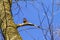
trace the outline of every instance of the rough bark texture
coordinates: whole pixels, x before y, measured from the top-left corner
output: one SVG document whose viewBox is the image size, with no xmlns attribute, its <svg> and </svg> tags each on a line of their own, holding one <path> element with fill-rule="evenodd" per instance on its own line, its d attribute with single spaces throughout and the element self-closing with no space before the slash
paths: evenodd
<svg viewBox="0 0 60 40">
<path fill-rule="evenodd" d="M 17 26 L 18 25 L 14 24 L 12 17 L 11 12 L 10 8 L 11 9 L 12 0 L 0 0 L 0 28 L 2 28 L 2 31 L 4 35 L 4 39 L 7 40 L 22 40 L 22 39 L 19 34 L 17 30 Z"/>
</svg>

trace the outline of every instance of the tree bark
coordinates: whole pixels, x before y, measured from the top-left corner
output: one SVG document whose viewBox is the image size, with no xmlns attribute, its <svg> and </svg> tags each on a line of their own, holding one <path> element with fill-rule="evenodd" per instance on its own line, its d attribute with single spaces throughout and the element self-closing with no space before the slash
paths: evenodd
<svg viewBox="0 0 60 40">
<path fill-rule="evenodd" d="M 4 36 L 4 40 L 22 40 L 22 39 L 17 30 L 17 26 L 13 21 L 11 10 L 11 8 L 12 0 L 0 0 L 0 20 L 2 20 L 1 25 L 0 23 L 1 27 L 0 28 L 1 28 Z"/>
</svg>

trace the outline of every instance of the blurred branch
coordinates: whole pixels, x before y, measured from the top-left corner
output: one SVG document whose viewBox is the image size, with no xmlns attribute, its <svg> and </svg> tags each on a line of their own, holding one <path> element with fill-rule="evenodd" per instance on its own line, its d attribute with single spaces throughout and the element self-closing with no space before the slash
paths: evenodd
<svg viewBox="0 0 60 40">
<path fill-rule="evenodd" d="M 20 4 L 19 6 L 18 1 L 16 1 L 11 3 L 14 3 L 12 4 L 16 3 L 17 5 L 17 7 L 13 9 L 16 10 L 18 7 L 18 12 L 14 14 L 14 16 L 18 15 L 20 11 L 24 17 L 24 14 L 22 10 Z"/>
<path fill-rule="evenodd" d="M 54 0 L 52 0 L 52 14 L 51 18 L 52 16 L 50 24 L 51 26 L 50 25 L 50 30 L 51 40 L 54 40 L 53 33 L 53 25 L 54 13 Z"/>
<path fill-rule="evenodd" d="M 52 19 L 51 17 L 51 22 L 49 22 L 49 19 L 46 11 L 44 7 L 44 4 L 42 2 L 41 4 L 43 8 L 45 14 L 47 18 L 49 28 L 51 39 L 52 40 L 54 40 L 53 35 L 53 25 L 52 27 L 53 19 L 53 13 L 54 1 L 52 3 L 52 17 L 51 15 Z"/>
</svg>

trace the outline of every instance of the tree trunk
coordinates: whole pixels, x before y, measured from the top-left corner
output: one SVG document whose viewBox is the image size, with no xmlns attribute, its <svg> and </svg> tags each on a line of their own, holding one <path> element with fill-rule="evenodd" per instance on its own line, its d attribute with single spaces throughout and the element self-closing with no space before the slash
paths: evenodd
<svg viewBox="0 0 60 40">
<path fill-rule="evenodd" d="M 4 37 L 5 40 L 22 40 L 22 39 L 17 30 L 17 26 L 13 21 L 12 17 L 11 8 L 12 0 L 0 0 L 0 20 L 2 21 L 0 25 L 1 25 L 1 27 Z"/>
</svg>

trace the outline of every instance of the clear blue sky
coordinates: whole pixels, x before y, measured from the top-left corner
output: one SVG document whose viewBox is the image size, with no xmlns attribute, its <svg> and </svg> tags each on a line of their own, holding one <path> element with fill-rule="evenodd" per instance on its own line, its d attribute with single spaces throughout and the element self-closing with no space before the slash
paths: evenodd
<svg viewBox="0 0 60 40">
<path fill-rule="evenodd" d="M 23 1 L 19 1 L 17 3 L 14 3 L 12 4 L 12 13 L 13 13 L 13 18 L 14 18 L 14 21 L 16 24 L 19 24 L 23 22 L 23 19 L 25 17 L 30 22 L 37 25 L 40 25 L 40 20 L 42 20 L 45 15 L 44 12 L 43 8 L 42 9 L 41 0 L 36 0 L 33 2 L 29 0 L 29 1 L 27 1 L 27 7 L 26 7 L 26 2 L 23 2 Z M 23 29 L 28 29 L 28 28 L 36 28 L 31 26 L 24 26 L 24 27 L 21 27 L 17 29 L 19 33 L 23 39 L 23 40 L 44 40 L 44 37 L 42 32 L 41 29 L 30 29 L 30 30 L 23 30 Z M 54 4 L 54 21 L 53 21 L 53 24 L 54 24 L 54 29 L 55 27 L 60 26 L 60 18 L 59 18 L 60 17 L 60 10 L 58 6 Z M 49 8 L 49 11 L 47 12 L 48 13 L 49 18 L 51 18 L 51 10 L 52 10 L 52 0 L 42 0 L 43 3 L 44 3 L 45 9 L 47 11 L 46 7 Z M 43 22 L 42 26 L 43 28 L 47 28 L 48 25 L 48 23 L 47 23 L 47 19 L 45 18 L 45 20 Z M 21 6 L 21 10 L 19 10 L 19 7 L 17 6 L 17 3 L 19 4 L 19 6 Z M 54 1 L 55 4 L 57 0 Z M 40 16 L 40 20 L 39 20 L 39 16 Z M 38 16 L 38 13 L 39 13 L 39 16 Z M 57 11 L 58 8 L 59 10 Z M 19 13 L 18 10 L 19 10 Z M 48 35 L 49 35 L 49 32 Z M 31 4 L 31 3 L 33 3 Z M 16 9 L 16 8 L 18 8 Z M 18 14 L 16 15 L 16 14 Z M 13 0 L 14 1 L 14 0 Z M 15 9 L 14 8 L 15 8 Z M 18 12 L 18 13 L 17 13 Z M 21 31 L 22 30 L 22 31 Z M 49 38 L 48 38 L 49 39 Z"/>
</svg>

